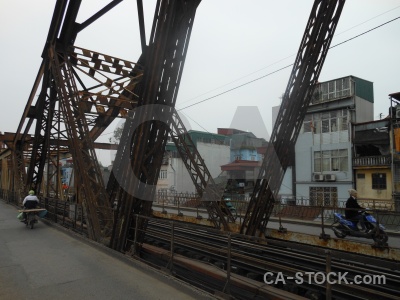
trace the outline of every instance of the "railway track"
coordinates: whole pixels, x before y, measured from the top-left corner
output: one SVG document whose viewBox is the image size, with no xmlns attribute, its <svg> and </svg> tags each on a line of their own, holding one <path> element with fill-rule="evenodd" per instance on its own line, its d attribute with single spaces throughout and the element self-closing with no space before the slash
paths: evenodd
<svg viewBox="0 0 400 300">
<path fill-rule="evenodd" d="M 285 241 L 268 239 L 267 243 L 257 242 L 250 238 L 236 234 L 228 234 L 216 230 L 174 222 L 173 228 L 169 222 L 150 220 L 146 232 L 146 243 L 168 250 L 173 249 L 174 254 L 178 254 L 207 264 L 211 264 L 227 272 L 228 267 L 232 273 L 249 278 L 259 282 L 269 281 L 273 287 L 288 291 L 307 298 L 325 299 L 327 293 L 331 293 L 333 299 L 399 299 L 400 275 L 400 262 L 393 261 L 338 251 L 327 251 L 323 248 Z M 337 273 L 341 282 L 327 286 L 324 280 L 329 273 L 334 277 Z M 238 298 L 249 299 L 255 296 L 244 296 L 239 293 Z M 171 265 L 171 259 L 167 263 Z"/>
<path fill-rule="evenodd" d="M 145 243 L 156 246 L 149 252 L 146 244 L 143 245 L 141 255 L 148 263 L 154 264 L 161 268 L 169 268 L 179 278 L 210 292 L 223 291 L 238 299 L 305 299 L 326 299 L 327 291 L 332 293 L 332 299 L 399 299 L 400 273 L 400 262 L 395 260 L 389 260 L 347 252 L 332 250 L 327 254 L 325 248 L 298 243 L 275 239 L 258 241 L 254 238 L 180 222 L 149 218 Z M 312 282 L 305 280 L 299 285 L 294 278 L 288 278 L 307 272 L 320 272 L 316 278 L 320 279 L 327 271 L 327 263 L 331 272 L 347 272 L 346 279 L 349 284 L 332 284 L 329 291 L 324 283 Z M 53 219 L 58 219 L 61 225 L 86 236 L 86 226 L 74 226 L 72 220 L 64 216 L 50 213 Z M 385 276 L 386 284 L 353 284 L 356 275 L 363 276 Z M 189 259 L 193 264 L 186 263 L 183 267 L 177 256 Z M 273 272 L 265 278 L 275 283 L 268 285 L 264 283 L 264 276 L 266 272 Z M 193 266 L 202 269 L 197 262 L 205 266 L 204 272 L 193 271 Z M 283 274 L 286 283 L 276 282 L 279 274 Z M 291 293 L 282 296 L 279 291 Z M 230 269 L 231 283 L 227 278 Z M 329 256 L 331 263 L 326 262 Z M 163 249 L 157 252 L 153 249 Z M 173 256 L 171 261 L 171 247 Z M 215 279 L 218 272 L 219 278 Z"/>
</svg>

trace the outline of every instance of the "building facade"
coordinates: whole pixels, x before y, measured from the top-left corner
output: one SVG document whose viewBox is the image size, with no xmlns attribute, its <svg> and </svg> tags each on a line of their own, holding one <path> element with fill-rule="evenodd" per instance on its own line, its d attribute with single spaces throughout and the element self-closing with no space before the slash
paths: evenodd
<svg viewBox="0 0 400 300">
<path fill-rule="evenodd" d="M 250 194 L 254 188 L 254 184 L 259 174 L 261 164 L 267 147 L 267 143 L 265 139 L 256 137 L 252 132 L 246 132 L 241 130 L 229 128 L 218 128 L 218 133 L 226 135 L 230 145 L 230 163 L 221 166 L 221 168 L 228 181 L 228 187 L 231 191 L 240 193 L 241 194 Z"/>
<path fill-rule="evenodd" d="M 169 141 L 167 144 L 163 162 L 160 170 L 158 183 L 157 184 L 157 190 L 165 190 L 183 193 L 196 193 L 196 190 L 190 175 L 173 142 Z M 230 149 L 229 142 L 224 135 L 216 134 L 205 132 L 191 130 L 188 133 L 199 153 L 203 159 L 212 177 L 215 178 L 221 174 L 221 170 L 220 166 L 229 162 L 230 158 Z"/>
<path fill-rule="evenodd" d="M 374 104 L 373 83 L 354 76 L 348 76 L 318 84 L 306 115 L 295 146 L 295 166 L 286 172 L 282 185 L 281 193 L 286 195 L 291 186 L 293 196 L 297 201 L 301 200 L 304 205 L 343 205 L 348 197 L 348 190 L 354 186 L 354 179 L 352 165 L 352 123 L 371 121 L 374 115 Z"/>
<path fill-rule="evenodd" d="M 358 192 L 358 197 L 363 206 L 384 209 L 392 208 L 392 177 L 391 162 L 390 137 L 390 119 L 386 118 L 382 120 L 353 124 L 353 161 L 352 163 L 354 175 L 354 184 Z"/>
</svg>

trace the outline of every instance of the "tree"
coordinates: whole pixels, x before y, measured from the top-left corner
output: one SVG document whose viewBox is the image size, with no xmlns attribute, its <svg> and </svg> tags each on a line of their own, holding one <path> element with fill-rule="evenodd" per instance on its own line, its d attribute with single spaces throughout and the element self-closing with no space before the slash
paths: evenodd
<svg viewBox="0 0 400 300">
<path fill-rule="evenodd" d="M 125 119 L 124 121 L 118 124 L 113 133 L 113 137 L 112 137 L 109 139 L 110 143 L 120 144 L 118 143 L 120 142 L 122 135 L 123 130 L 125 123 Z"/>
</svg>

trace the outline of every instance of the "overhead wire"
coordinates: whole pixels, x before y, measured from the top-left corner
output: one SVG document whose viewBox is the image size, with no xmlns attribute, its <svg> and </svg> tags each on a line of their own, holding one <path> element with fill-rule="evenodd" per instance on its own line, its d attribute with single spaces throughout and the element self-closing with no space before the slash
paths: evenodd
<svg viewBox="0 0 400 300">
<path fill-rule="evenodd" d="M 247 85 L 274 74 L 294 65 L 294 63 L 291 64 L 286 66 L 269 73 L 247 82 L 222 92 L 215 95 L 194 103 L 192 104 L 179 109 L 176 111 L 181 111 L 183 110 L 202 103 L 210 100 L 239 88 Z M 398 19 L 400 19 L 400 16 L 381 24 L 375 27 L 355 36 L 337 44 L 330 47 L 328 48 L 331 49 L 337 47 L 359 37 L 379 28 L 392 22 Z"/>
<path fill-rule="evenodd" d="M 290 67 L 294 65 L 294 63 L 292 63 L 262 76 L 256 78 L 239 85 L 207 98 L 202 100 L 186 106 L 176 110 L 182 113 L 182 110 L 186 109 L 205 102 L 235 90 L 272 75 Z M 331 49 L 344 44 L 350 41 L 368 33 L 373 31 L 394 21 L 400 18 L 400 16 L 388 21 L 368 30 L 339 43 L 332 46 L 328 49 Z M 228 85 L 241 79 L 249 76 L 271 66 L 284 60 L 294 55 L 294 54 L 279 60 L 263 68 L 246 75 L 238 79 L 213 90 L 212 91 L 216 90 L 224 86 Z M 386 13 L 394 10 L 400 7 L 400 5 L 396 7 L 372 18 L 350 28 L 338 34 L 338 35 L 348 31 L 354 28 L 366 23 L 371 20 Z M 186 114 L 183 114 L 190 119 L 203 129 L 208 132 L 206 129 L 193 119 Z M 106 135 L 113 133 L 114 132 L 102 133 L 101 136 Z M 202 96 L 200 95 L 190 100 L 186 101 L 187 102 Z M 209 93 L 209 92 L 203 93 L 202 95 Z"/>
<path fill-rule="evenodd" d="M 270 67 L 278 63 L 296 55 L 296 53 L 293 53 L 293 54 L 274 62 L 268 65 L 250 73 L 232 81 L 222 85 L 218 87 L 203 93 L 193 98 L 186 100 L 180 103 L 183 104 L 189 102 L 202 96 L 226 86 L 236 82 L 242 79 L 252 75 Z M 393 8 L 373 17 L 363 22 L 349 28 L 341 32 L 335 34 L 335 38 L 336 37 L 342 34 L 362 25 L 376 18 L 394 10 L 400 8 L 400 4 L 399 6 Z"/>
</svg>

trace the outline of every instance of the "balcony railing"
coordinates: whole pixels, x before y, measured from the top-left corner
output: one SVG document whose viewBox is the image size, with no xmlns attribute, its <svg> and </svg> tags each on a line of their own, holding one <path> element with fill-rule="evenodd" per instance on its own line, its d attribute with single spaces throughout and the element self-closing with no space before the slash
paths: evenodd
<svg viewBox="0 0 400 300">
<path fill-rule="evenodd" d="M 369 156 L 354 158 L 353 161 L 353 167 L 368 166 L 389 166 L 391 163 L 391 157 L 390 155 L 387 155 L 383 156 Z"/>
</svg>

